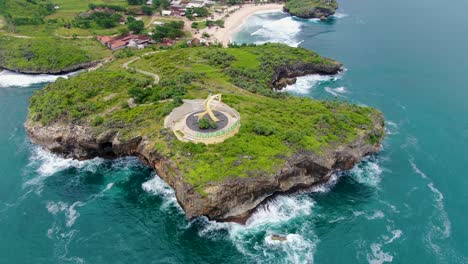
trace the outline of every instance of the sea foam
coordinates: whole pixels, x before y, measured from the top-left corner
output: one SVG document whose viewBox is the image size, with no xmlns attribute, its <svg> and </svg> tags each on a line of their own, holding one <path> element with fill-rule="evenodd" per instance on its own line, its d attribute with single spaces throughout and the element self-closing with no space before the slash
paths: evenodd
<svg viewBox="0 0 468 264">
<path fill-rule="evenodd" d="M 142 184 L 142 189 L 147 192 L 156 195 L 160 196 L 163 200 L 163 206 L 162 204 L 163 209 L 169 206 L 171 206 L 175 207 L 181 212 L 183 211 L 177 201 L 174 190 L 165 182 L 160 177 L 155 174 L 154 175 L 154 176 L 149 180 L 143 183 Z"/>
<path fill-rule="evenodd" d="M 341 74 L 331 76 L 327 75 L 311 74 L 313 75 L 309 75 L 298 77 L 295 84 L 289 85 L 285 87 L 282 91 L 288 92 L 296 94 L 300 94 L 302 95 L 307 94 L 311 91 L 310 90 L 316 87 L 320 84 L 322 84 L 335 81 L 341 78 Z"/>
<path fill-rule="evenodd" d="M 436 188 L 434 183 L 431 178 L 418 167 L 414 161 L 412 157 L 408 160 L 414 172 L 420 176 L 420 177 L 428 182 L 427 185 L 428 188 L 432 193 L 434 201 L 435 214 L 430 217 L 429 223 L 428 230 L 425 236 L 425 241 L 428 247 L 440 258 L 444 258 L 444 253 L 441 248 L 440 241 L 449 238 L 451 234 L 451 222 L 447 213 L 445 209 L 444 202 L 444 195 L 440 190 Z"/>
<path fill-rule="evenodd" d="M 31 187 L 35 190 L 36 194 L 40 194 L 42 192 L 43 184 L 44 180 L 49 177 L 59 172 L 72 167 L 80 169 L 85 169 L 88 171 L 94 172 L 100 164 L 104 162 L 104 159 L 96 158 L 91 160 L 81 161 L 75 159 L 69 158 L 64 158 L 56 155 L 40 147 L 36 146 L 32 146 L 31 151 L 31 155 L 29 159 L 28 169 L 35 171 L 32 178 L 26 180 L 23 184 L 23 188 L 31 188 Z"/>
<path fill-rule="evenodd" d="M 37 75 L 25 74 L 21 74 L 5 70 L 0 72 L 0 87 L 7 87 L 11 86 L 24 87 L 34 84 L 52 82 L 60 78 L 67 78 L 73 75 L 79 73 L 77 72 L 60 75 L 53 75 L 41 74 Z"/>
<path fill-rule="evenodd" d="M 251 35 L 261 38 L 254 43 L 261 44 L 269 42 L 282 43 L 293 47 L 297 47 L 302 41 L 298 40 L 298 36 L 301 30 L 301 23 L 295 20 L 291 17 L 286 17 L 278 20 L 274 20 L 268 19 L 268 16 L 258 15 L 253 17 L 249 22 L 255 25 L 262 25 L 261 28 L 252 33 Z"/>
</svg>

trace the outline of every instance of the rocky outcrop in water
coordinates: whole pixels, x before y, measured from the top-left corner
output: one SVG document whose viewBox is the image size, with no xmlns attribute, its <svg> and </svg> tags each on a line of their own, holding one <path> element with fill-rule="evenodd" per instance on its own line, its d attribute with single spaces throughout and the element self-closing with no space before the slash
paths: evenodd
<svg viewBox="0 0 468 264">
<path fill-rule="evenodd" d="M 327 20 L 333 15 L 334 15 L 338 6 L 337 2 L 334 0 L 314 0 L 310 1 L 306 0 L 288 0 L 285 4 L 283 10 L 288 13 L 294 16 L 305 19 L 317 18 L 323 21 Z"/>
<path fill-rule="evenodd" d="M 283 167 L 272 175 L 253 175 L 249 178 L 240 178 L 232 179 L 222 182 L 211 183 L 204 187 L 202 195 L 190 185 L 184 182 L 181 171 L 166 157 L 160 155 L 154 151 L 151 144 L 143 136 L 124 140 L 119 137 L 118 131 L 110 130 L 98 133 L 90 127 L 70 124 L 57 124 L 46 126 L 38 125 L 29 120 L 25 125 L 26 131 L 33 143 L 38 144 L 55 153 L 79 159 L 89 159 L 95 157 L 111 157 L 136 156 L 149 166 L 155 169 L 156 173 L 168 183 L 175 191 L 178 202 L 185 211 L 188 218 L 200 216 L 206 216 L 212 219 L 224 221 L 234 221 L 242 223 L 247 219 L 257 206 L 278 194 L 292 192 L 305 189 L 328 180 L 334 172 L 350 169 L 365 156 L 379 151 L 380 141 L 372 144 L 370 139 L 383 134 L 383 117 L 380 116 L 374 120 L 374 129 L 364 134 L 358 135 L 352 143 L 340 146 L 331 146 L 319 155 L 313 152 L 305 151 L 298 152 L 289 157 Z"/>
<path fill-rule="evenodd" d="M 272 77 L 272 87 L 277 90 L 280 90 L 284 88 L 288 85 L 296 83 L 296 77 L 308 75 L 312 74 L 333 75 L 339 73 L 342 68 L 342 64 L 333 60 L 331 63 L 324 64 L 306 63 L 300 63 L 284 65 L 284 66 L 276 68 L 273 76 Z"/>
</svg>

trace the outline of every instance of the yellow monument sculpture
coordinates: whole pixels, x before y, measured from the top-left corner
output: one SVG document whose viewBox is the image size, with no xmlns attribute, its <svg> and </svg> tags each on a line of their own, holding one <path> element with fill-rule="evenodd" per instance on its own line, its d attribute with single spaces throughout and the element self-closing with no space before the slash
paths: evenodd
<svg viewBox="0 0 468 264">
<path fill-rule="evenodd" d="M 209 115 L 211 119 L 215 122 L 218 122 L 219 120 L 214 114 L 212 111 L 211 104 L 211 102 L 215 100 L 217 101 L 213 108 L 214 109 L 219 105 L 217 104 L 221 103 L 221 94 L 212 95 L 210 94 L 204 102 L 205 111 L 195 115 L 198 117 L 198 121 L 199 121 L 207 114 Z"/>
</svg>

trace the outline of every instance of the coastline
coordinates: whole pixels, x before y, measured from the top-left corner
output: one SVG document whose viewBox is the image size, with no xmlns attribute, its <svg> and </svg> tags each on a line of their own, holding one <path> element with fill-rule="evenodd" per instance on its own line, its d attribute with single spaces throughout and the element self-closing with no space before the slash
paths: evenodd
<svg viewBox="0 0 468 264">
<path fill-rule="evenodd" d="M 220 43 L 225 47 L 230 43 L 234 34 L 238 32 L 240 28 L 244 25 L 248 18 L 253 15 L 260 12 L 271 11 L 269 12 L 282 11 L 283 9 L 283 4 L 265 4 L 261 5 L 249 4 L 245 4 L 233 13 L 228 16 L 224 21 L 224 28 L 216 27 L 208 28 L 202 31 L 211 35 L 214 39 Z"/>
</svg>

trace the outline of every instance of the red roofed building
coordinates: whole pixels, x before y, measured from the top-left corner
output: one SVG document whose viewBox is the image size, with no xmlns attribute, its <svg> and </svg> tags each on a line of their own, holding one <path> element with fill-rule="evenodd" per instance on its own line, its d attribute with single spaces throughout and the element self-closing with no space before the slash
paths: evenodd
<svg viewBox="0 0 468 264">
<path fill-rule="evenodd" d="M 118 37 L 100 36 L 96 39 L 112 50 L 116 50 L 124 48 L 128 46 L 131 47 L 136 47 L 134 48 L 145 46 L 150 42 L 150 38 L 146 36 L 142 35 L 131 35 Z"/>
</svg>

